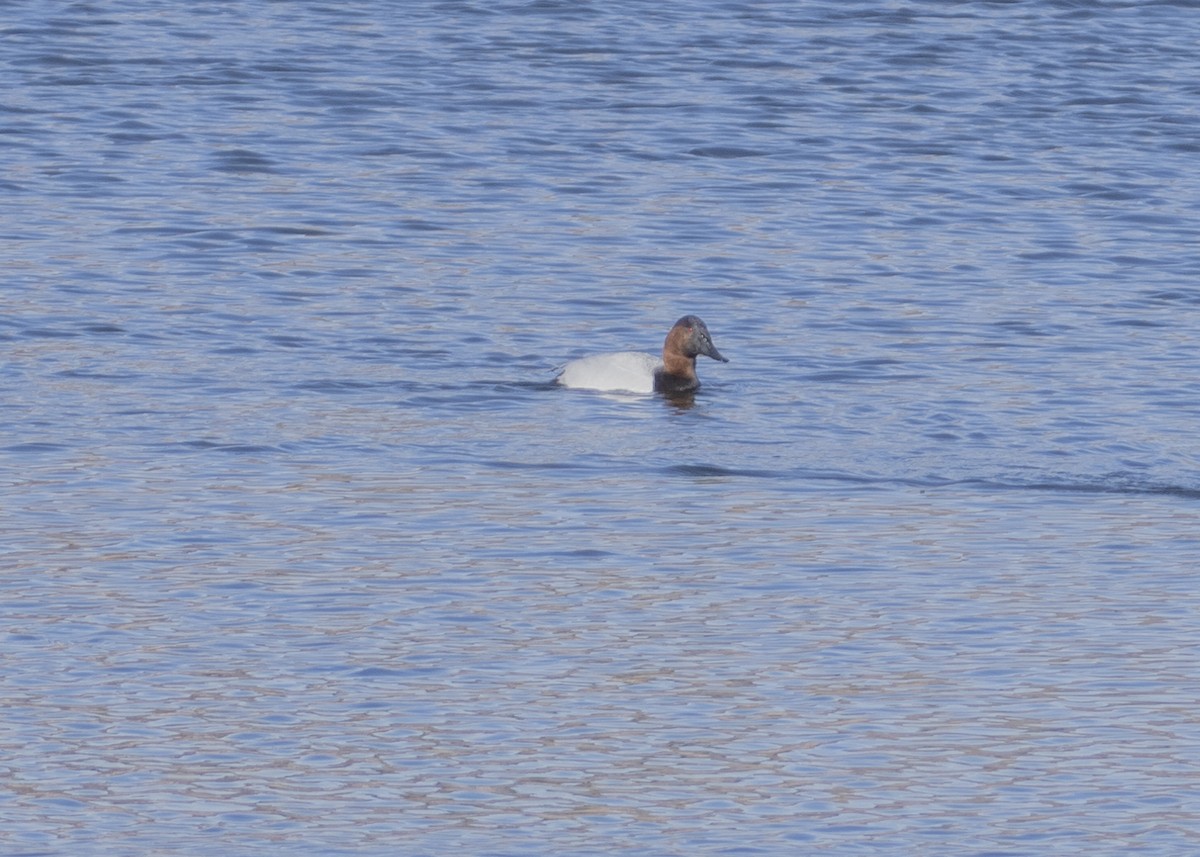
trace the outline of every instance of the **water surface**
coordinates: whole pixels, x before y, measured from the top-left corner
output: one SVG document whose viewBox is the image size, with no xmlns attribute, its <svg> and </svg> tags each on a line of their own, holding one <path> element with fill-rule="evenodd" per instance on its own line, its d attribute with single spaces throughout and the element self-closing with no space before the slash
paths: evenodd
<svg viewBox="0 0 1200 857">
<path fill-rule="evenodd" d="M 1198 833 L 1197 507 L 1198 99 L 1200 27 L 1192 4 L 960 3 L 412 3 L 397 11 L 363 3 L 176 6 L 18 2 L 5 8 L 0 163 L 4 287 L 0 317 L 0 618 L 1 845 L 11 854 L 799 854 L 1180 855 Z M 657 350 L 670 323 L 688 311 L 704 317 L 729 364 L 704 361 L 694 401 L 559 390 L 553 367 L 596 350 Z"/>
</svg>

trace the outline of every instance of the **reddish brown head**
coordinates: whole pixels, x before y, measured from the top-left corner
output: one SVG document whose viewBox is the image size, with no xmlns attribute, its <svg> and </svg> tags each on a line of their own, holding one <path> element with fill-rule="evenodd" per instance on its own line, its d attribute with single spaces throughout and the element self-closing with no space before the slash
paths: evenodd
<svg viewBox="0 0 1200 857">
<path fill-rule="evenodd" d="M 657 384 L 659 389 L 671 391 L 685 391 L 694 389 L 700 385 L 695 370 L 695 357 L 701 354 L 722 362 L 729 362 L 715 347 L 705 323 L 698 316 L 688 315 L 678 320 L 667 335 L 663 349 L 663 369 Z"/>
</svg>

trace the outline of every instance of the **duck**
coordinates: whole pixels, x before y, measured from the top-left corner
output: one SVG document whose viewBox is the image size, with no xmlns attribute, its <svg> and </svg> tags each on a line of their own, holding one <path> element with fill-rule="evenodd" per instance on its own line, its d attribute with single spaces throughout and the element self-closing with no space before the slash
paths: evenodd
<svg viewBox="0 0 1200 857">
<path fill-rule="evenodd" d="M 703 355 L 721 362 L 730 362 L 715 347 L 705 322 L 695 315 L 685 315 L 676 322 L 667 334 L 660 359 L 652 354 L 637 352 L 620 352 L 594 355 L 573 360 L 563 366 L 556 380 L 563 387 L 616 392 L 647 393 L 656 392 L 675 395 L 692 393 L 701 386 L 696 371 L 696 356 Z"/>
</svg>

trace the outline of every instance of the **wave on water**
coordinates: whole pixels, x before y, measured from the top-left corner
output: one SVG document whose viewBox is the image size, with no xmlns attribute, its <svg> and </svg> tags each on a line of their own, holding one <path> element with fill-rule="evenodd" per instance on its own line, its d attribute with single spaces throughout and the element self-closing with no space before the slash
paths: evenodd
<svg viewBox="0 0 1200 857">
<path fill-rule="evenodd" d="M 772 470 L 732 468 L 703 464 L 677 464 L 661 468 L 665 474 L 690 478 L 741 478 L 830 482 L 862 486 L 900 486 L 932 489 L 964 487 L 996 492 L 1027 491 L 1059 493 L 1170 496 L 1188 499 L 1200 499 L 1200 486 L 1195 486 L 1139 480 L 1121 472 L 1097 477 L 1062 475 L 1022 479 L 999 476 L 958 478 L 865 476 L 842 471 Z"/>
</svg>

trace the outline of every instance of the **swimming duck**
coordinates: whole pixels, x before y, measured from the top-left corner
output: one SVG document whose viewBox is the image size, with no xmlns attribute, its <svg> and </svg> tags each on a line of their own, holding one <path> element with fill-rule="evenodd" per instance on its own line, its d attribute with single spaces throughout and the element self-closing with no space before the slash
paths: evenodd
<svg viewBox="0 0 1200 857">
<path fill-rule="evenodd" d="M 701 354 L 722 362 L 729 362 L 715 347 L 705 323 L 696 315 L 686 315 L 678 320 L 668 333 L 664 343 L 661 360 L 652 355 L 638 352 L 623 352 L 595 355 L 571 361 L 564 366 L 556 380 L 565 387 L 640 393 L 659 392 L 670 394 L 691 393 L 700 387 L 695 367 L 696 357 Z"/>
</svg>

